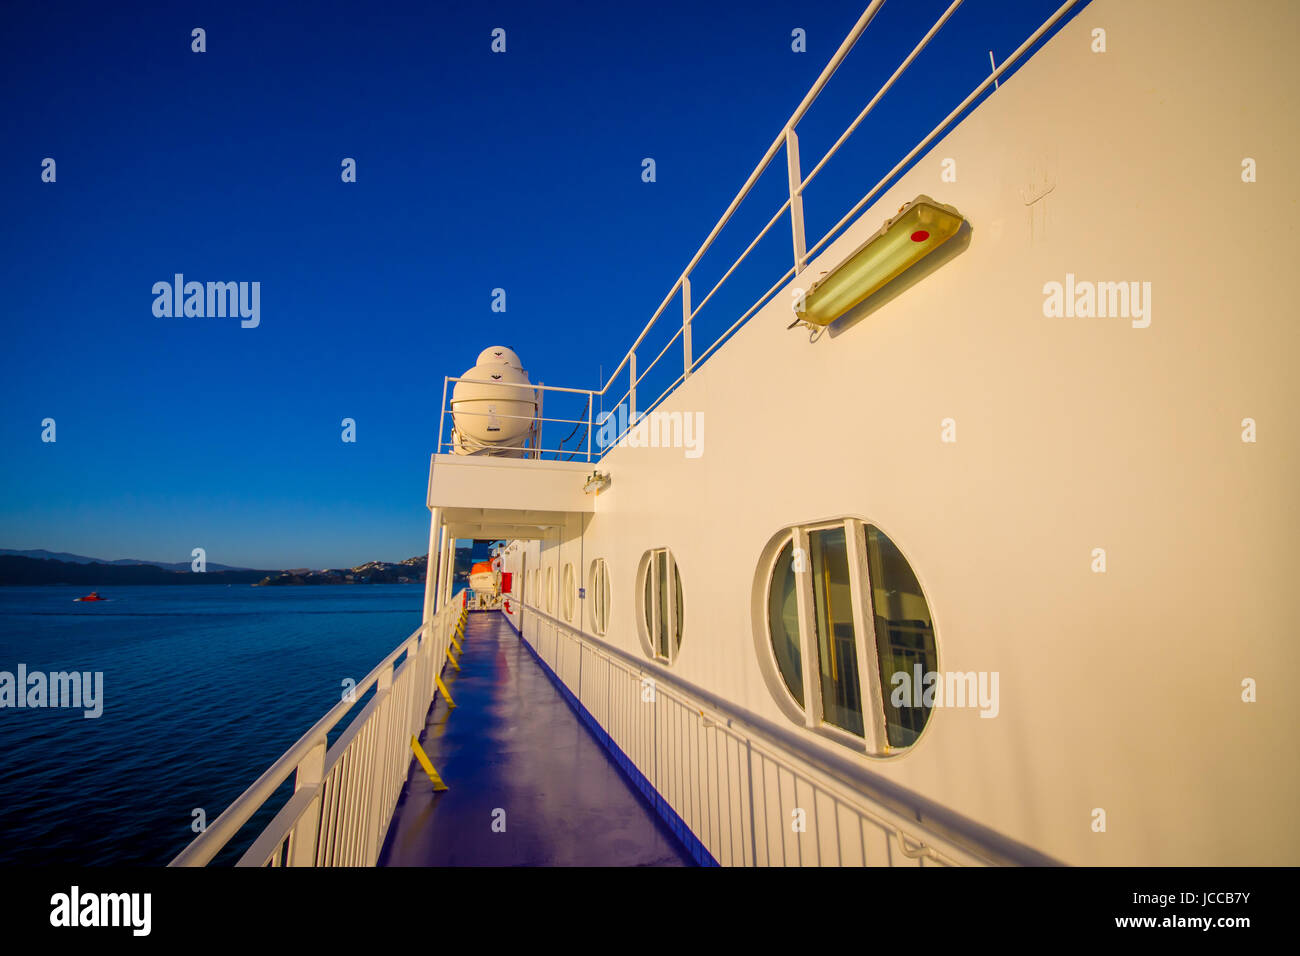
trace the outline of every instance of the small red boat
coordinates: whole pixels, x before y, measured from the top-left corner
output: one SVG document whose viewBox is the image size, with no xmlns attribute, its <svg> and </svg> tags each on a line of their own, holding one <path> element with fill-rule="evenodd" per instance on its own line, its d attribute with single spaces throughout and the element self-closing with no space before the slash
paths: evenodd
<svg viewBox="0 0 1300 956">
<path fill-rule="evenodd" d="M 101 601 L 106 600 L 96 592 L 92 592 L 88 595 L 74 600 L 80 602 L 84 602 Z"/>
</svg>

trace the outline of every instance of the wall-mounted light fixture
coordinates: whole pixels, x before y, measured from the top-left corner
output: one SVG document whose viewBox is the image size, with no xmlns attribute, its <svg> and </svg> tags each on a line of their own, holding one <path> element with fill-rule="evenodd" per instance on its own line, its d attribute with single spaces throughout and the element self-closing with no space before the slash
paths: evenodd
<svg viewBox="0 0 1300 956">
<path fill-rule="evenodd" d="M 842 316 L 956 235 L 965 219 L 955 208 L 937 202 L 924 194 L 906 205 L 839 265 L 817 279 L 795 306 L 796 321 L 817 327 L 825 326 Z"/>
<path fill-rule="evenodd" d="M 602 473 L 598 471 L 594 471 L 587 479 L 583 489 L 586 494 L 598 494 L 609 486 L 611 482 L 610 476 L 606 473 Z"/>
</svg>

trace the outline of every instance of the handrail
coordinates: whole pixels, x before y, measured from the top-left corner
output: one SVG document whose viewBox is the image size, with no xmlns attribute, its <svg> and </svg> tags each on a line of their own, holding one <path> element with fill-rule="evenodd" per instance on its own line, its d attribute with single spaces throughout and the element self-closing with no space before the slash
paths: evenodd
<svg viewBox="0 0 1300 956">
<path fill-rule="evenodd" d="M 786 133 L 797 125 L 883 4 L 885 0 L 872 0 L 855 25 L 809 90 L 739 191 L 681 274 L 666 297 L 622 360 L 610 375 L 610 380 L 617 376 L 682 285 L 682 281 L 690 274 L 780 149 L 786 142 Z"/>
<path fill-rule="evenodd" d="M 813 245 L 805 249 L 803 206 L 804 191 L 961 6 L 964 0 L 953 0 L 805 177 L 799 170 L 797 126 L 876 15 L 885 0 L 871 1 L 673 284 L 630 347 L 600 389 L 562 389 L 546 385 L 545 389 L 587 394 L 589 402 L 605 398 L 624 369 L 630 370 L 627 388 L 611 407 L 616 408 L 627 401 L 630 409 L 628 431 L 641 414 L 649 412 L 695 370 L 789 280 L 799 275 L 812 257 L 838 236 L 863 208 L 992 85 L 996 90 L 997 80 L 1081 0 L 1067 0 L 955 108 Z M 789 212 L 794 243 L 794 264 L 782 277 L 698 356 L 691 355 L 690 325 L 777 222 Z M 782 148 L 786 149 L 789 178 L 787 198 L 709 292 L 692 307 L 690 289 L 691 274 Z M 683 347 L 683 371 L 653 403 L 637 408 L 637 387 L 680 339 Z M 683 302 L 683 322 L 650 362 L 640 366 L 636 353 L 679 292 Z M 614 442 L 587 456 L 597 462 L 627 433 L 625 429 Z M 447 414 L 446 384 L 464 379 L 449 378 L 444 381 L 443 415 Z M 439 451 L 444 446 L 440 417 Z"/>
<path fill-rule="evenodd" d="M 467 376 L 444 376 L 443 399 L 439 420 L 439 438 L 435 453 L 442 454 L 446 448 L 456 448 L 456 434 L 454 427 L 451 441 L 444 440 L 446 416 L 455 416 L 458 402 L 474 403 L 482 401 L 481 397 L 455 398 L 454 391 L 449 402 L 447 396 L 449 386 L 461 382 L 491 386 L 495 388 L 512 388 L 531 393 L 537 397 L 537 410 L 533 415 L 523 416 L 491 411 L 491 416 L 498 419 L 524 420 L 536 423 L 536 432 L 528 437 L 529 446 L 503 446 L 500 451 L 523 454 L 531 458 L 538 458 L 545 454 L 576 456 L 585 455 L 587 461 L 591 461 L 590 435 L 593 424 L 594 399 L 598 393 L 593 390 L 539 384 L 494 381 L 471 378 Z M 541 393 L 549 392 L 586 396 L 586 417 L 579 419 L 546 417 L 542 413 Z M 548 423 L 561 424 L 577 426 L 586 424 L 588 448 L 585 453 L 577 448 L 564 448 L 567 438 L 554 448 L 545 448 L 542 438 L 543 426 Z M 467 412 L 473 416 L 481 416 L 489 413 Z"/>
<path fill-rule="evenodd" d="M 510 387 L 533 391 L 552 391 L 588 395 L 600 393 L 593 390 L 543 385 L 545 384 L 515 383 L 487 380 L 474 379 L 461 376 L 445 376 L 445 380 L 450 383 L 464 383 L 490 385 L 496 387 Z M 473 400 L 475 399 L 459 399 L 460 401 Z M 453 397 L 453 402 L 458 400 Z"/>
<path fill-rule="evenodd" d="M 1079 0 L 1067 0 L 1041 26 L 952 111 L 884 177 L 816 244 L 809 251 L 809 256 L 833 237 L 887 183 L 913 158 L 936 137 L 982 93 L 1002 75 L 1008 67 L 1019 59 L 1035 42 L 1076 4 Z"/>
<path fill-rule="evenodd" d="M 427 623 L 423 623 L 366 675 L 349 696 L 339 701 L 260 776 L 185 848 L 171 861 L 170 866 L 202 866 L 214 859 L 290 777 L 310 764 L 313 752 L 324 748 L 328 735 L 360 700 L 385 677 L 396 677 L 424 650 L 435 660 L 433 645 L 445 642 L 450 623 L 460 612 L 460 601 L 455 597 Z M 378 690 L 325 757 L 317 776 L 327 775 L 340 752 L 339 745 L 360 731 L 377 708 Z M 289 815 L 291 823 L 298 819 L 298 814 L 288 814 L 289 808 L 302 803 L 302 786 L 254 843 L 254 848 Z M 407 658 L 394 669 L 396 660 L 405 653 Z M 430 680 L 429 705 L 432 701 L 434 681 Z M 309 781 L 308 788 L 316 786 L 318 781 Z"/>
<path fill-rule="evenodd" d="M 861 123 L 915 59 L 961 4 L 964 0 L 954 0 L 951 4 L 890 77 L 881 87 L 855 119 L 828 150 L 808 175 L 800 183 L 797 191 L 802 192 Z"/>
<path fill-rule="evenodd" d="M 780 752 L 795 755 L 797 759 L 852 790 L 917 823 L 973 855 L 997 864 L 1036 866 L 1060 866 L 1061 862 L 945 807 L 878 774 L 857 761 L 818 746 L 802 733 L 779 725 L 686 680 L 656 662 L 635 655 L 600 638 L 581 630 L 521 600 L 520 607 L 599 653 L 614 658 L 635 671 L 653 676 L 657 692 L 666 687 L 685 699 L 699 713 L 701 704 L 716 714 L 728 729 L 740 730 Z"/>
</svg>

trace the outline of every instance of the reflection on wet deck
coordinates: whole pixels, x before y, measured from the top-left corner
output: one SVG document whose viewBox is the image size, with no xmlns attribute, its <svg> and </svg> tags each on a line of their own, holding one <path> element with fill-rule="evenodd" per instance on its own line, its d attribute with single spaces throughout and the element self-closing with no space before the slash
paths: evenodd
<svg viewBox="0 0 1300 956">
<path fill-rule="evenodd" d="M 439 694 L 420 741 L 449 789 L 436 795 L 426 774 L 413 762 L 378 862 L 387 866 L 504 865 L 678 866 L 694 864 L 678 842 L 585 727 L 500 613 L 480 612 L 469 615 L 460 673 L 448 668 L 443 677 L 457 706 L 450 711 Z"/>
</svg>

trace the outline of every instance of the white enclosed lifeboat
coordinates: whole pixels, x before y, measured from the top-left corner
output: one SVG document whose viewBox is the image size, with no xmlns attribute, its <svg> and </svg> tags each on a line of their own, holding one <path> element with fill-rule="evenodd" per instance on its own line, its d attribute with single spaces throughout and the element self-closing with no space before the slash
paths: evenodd
<svg viewBox="0 0 1300 956">
<path fill-rule="evenodd" d="M 454 387 L 451 404 L 454 425 L 452 439 L 454 453 L 464 455 L 478 454 L 523 457 L 527 454 L 528 438 L 535 436 L 538 396 L 516 354 L 509 348 L 494 346 L 481 352 L 474 367 L 466 371 Z"/>
</svg>

